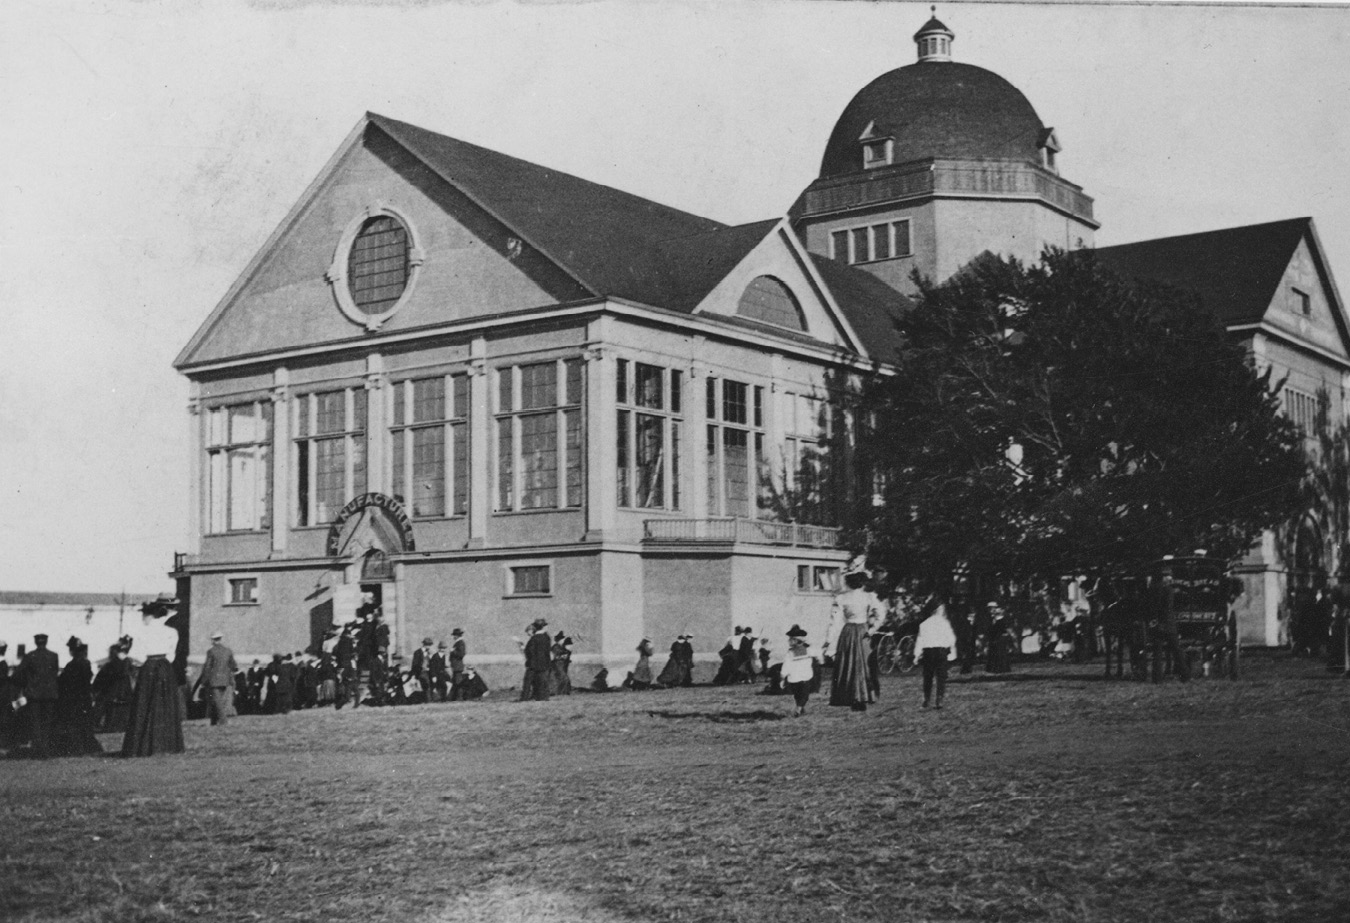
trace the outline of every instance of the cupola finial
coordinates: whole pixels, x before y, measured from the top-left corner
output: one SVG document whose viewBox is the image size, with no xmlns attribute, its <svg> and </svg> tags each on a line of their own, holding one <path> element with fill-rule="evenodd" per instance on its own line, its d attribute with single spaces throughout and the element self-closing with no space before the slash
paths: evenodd
<svg viewBox="0 0 1350 923">
<path fill-rule="evenodd" d="M 935 17 L 936 9 L 935 5 L 931 7 L 932 17 L 913 37 L 918 47 L 918 62 L 951 62 L 951 44 L 954 39 L 954 33 Z"/>
</svg>

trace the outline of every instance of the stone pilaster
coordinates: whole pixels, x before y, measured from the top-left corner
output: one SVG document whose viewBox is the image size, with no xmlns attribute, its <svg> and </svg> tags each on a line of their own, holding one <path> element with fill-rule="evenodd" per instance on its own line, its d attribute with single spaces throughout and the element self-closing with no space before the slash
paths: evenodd
<svg viewBox="0 0 1350 923">
<path fill-rule="evenodd" d="M 489 451 L 492 418 L 489 383 L 486 364 L 486 340 L 482 336 L 471 341 L 470 362 L 467 370 L 470 389 L 469 425 L 470 435 L 469 520 L 469 546 L 481 547 L 485 544 L 489 511 L 491 507 L 491 473 L 489 469 L 491 455 Z"/>
<path fill-rule="evenodd" d="M 188 495 L 187 547 L 186 553 L 194 555 L 201 552 L 202 524 L 203 510 L 207 500 L 207 489 L 203 476 L 203 460 L 205 452 L 205 415 L 201 412 L 199 383 L 189 382 L 188 421 L 189 482 Z"/>
<path fill-rule="evenodd" d="M 285 556 L 291 520 L 289 478 L 292 451 L 290 430 L 291 416 L 291 400 L 288 369 L 280 366 L 274 373 L 273 391 L 271 395 L 272 411 L 271 455 L 272 459 L 271 481 L 269 486 L 271 510 L 271 550 L 273 556 Z"/>
<path fill-rule="evenodd" d="M 599 339 L 593 339 L 585 349 L 585 449 L 587 457 L 586 474 L 586 539 L 601 540 L 614 530 L 617 504 L 615 478 L 617 462 L 616 377 L 615 356 Z M 599 321 L 591 323 L 595 333 L 601 333 Z"/>
</svg>

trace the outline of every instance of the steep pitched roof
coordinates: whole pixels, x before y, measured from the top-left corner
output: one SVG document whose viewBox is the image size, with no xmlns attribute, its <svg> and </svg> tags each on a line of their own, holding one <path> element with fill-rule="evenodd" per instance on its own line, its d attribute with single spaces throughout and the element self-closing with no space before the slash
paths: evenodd
<svg viewBox="0 0 1350 923">
<path fill-rule="evenodd" d="M 817 254 L 811 254 L 816 269 L 830 290 L 847 320 L 864 344 L 873 360 L 892 364 L 898 360 L 901 341 L 895 322 L 914 305 L 910 299 L 866 271 L 851 267 Z"/>
<path fill-rule="evenodd" d="M 567 271 L 597 296 L 608 295 L 659 305 L 669 300 L 672 286 L 679 287 L 685 280 L 676 280 L 662 263 L 659 248 L 681 238 L 711 234 L 727 226 L 641 197 L 370 112 L 369 120 L 423 160 L 426 164 Z"/>
<path fill-rule="evenodd" d="M 1258 323 L 1266 312 L 1300 241 L 1310 231 L 1311 219 L 1307 217 L 1151 240 L 1095 249 L 1096 258 L 1119 274 L 1163 282 L 1195 292 L 1223 323 L 1229 326 Z"/>
</svg>

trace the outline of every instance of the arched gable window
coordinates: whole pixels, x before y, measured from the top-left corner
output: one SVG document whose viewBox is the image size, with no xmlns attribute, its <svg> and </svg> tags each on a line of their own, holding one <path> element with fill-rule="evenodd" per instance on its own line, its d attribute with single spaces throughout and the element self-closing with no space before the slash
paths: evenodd
<svg viewBox="0 0 1350 923">
<path fill-rule="evenodd" d="M 746 288 L 739 301 L 736 312 L 738 316 L 787 329 L 805 331 L 806 327 L 804 315 L 796 299 L 786 285 L 777 279 L 767 275 L 754 278 Z"/>
</svg>

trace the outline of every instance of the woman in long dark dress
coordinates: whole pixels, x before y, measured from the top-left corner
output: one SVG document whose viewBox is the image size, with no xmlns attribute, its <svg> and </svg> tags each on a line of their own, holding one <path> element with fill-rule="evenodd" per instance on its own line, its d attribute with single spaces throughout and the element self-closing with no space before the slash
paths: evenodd
<svg viewBox="0 0 1350 923">
<path fill-rule="evenodd" d="M 681 635 L 671 644 L 669 658 L 657 678 L 657 682 L 666 687 L 684 686 L 689 684 L 689 672 L 684 660 L 684 647 L 686 640 L 685 635 Z"/>
<path fill-rule="evenodd" d="M 93 672 L 87 654 L 88 646 L 73 636 L 67 646 L 72 656 L 58 676 L 58 696 L 56 708 L 56 730 L 52 747 L 57 756 L 79 756 L 101 754 L 103 750 L 93 732 L 93 709 L 91 691 Z"/>
<path fill-rule="evenodd" d="M 640 690 L 652 688 L 654 680 L 650 663 L 650 658 L 654 649 L 649 639 L 643 638 L 637 648 L 639 658 L 634 670 L 631 675 L 632 688 Z"/>
<path fill-rule="evenodd" d="M 570 681 L 570 665 L 572 657 L 571 647 L 574 642 L 562 632 L 558 632 L 555 637 L 551 652 L 553 658 L 552 663 L 554 690 L 554 695 L 570 695 L 572 691 L 572 685 Z"/>
<path fill-rule="evenodd" d="M 837 597 L 831 615 L 830 637 L 837 622 L 843 621 L 833 648 L 834 663 L 830 701 L 831 706 L 845 706 L 860 712 L 865 711 L 869 702 L 873 700 L 871 689 L 869 660 L 870 648 L 867 630 L 869 617 L 877 611 L 876 597 L 864 589 L 866 575 L 860 571 L 845 575 L 846 592 Z"/>
<path fill-rule="evenodd" d="M 182 725 L 185 715 L 185 704 L 172 661 L 177 652 L 179 633 L 155 614 L 165 615 L 164 609 L 148 605 L 143 611 L 143 626 L 136 643 L 145 659 L 138 672 L 126 732 L 123 740 L 122 755 L 126 757 L 150 756 L 155 754 L 184 752 Z"/>
</svg>

